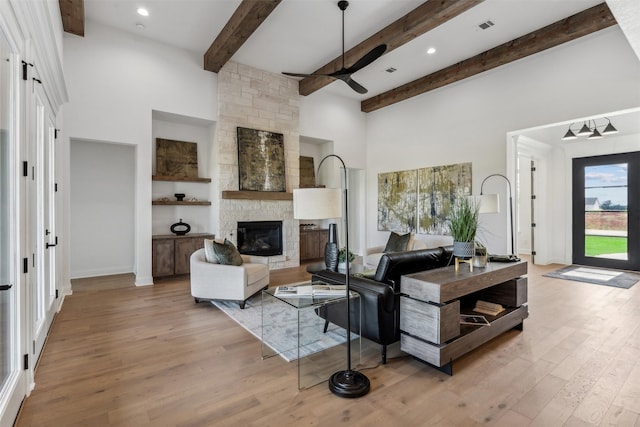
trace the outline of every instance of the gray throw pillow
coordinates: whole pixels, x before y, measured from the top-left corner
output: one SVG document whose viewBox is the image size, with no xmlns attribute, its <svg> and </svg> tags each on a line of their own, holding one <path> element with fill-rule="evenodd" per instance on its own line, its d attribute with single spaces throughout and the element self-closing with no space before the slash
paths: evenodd
<svg viewBox="0 0 640 427">
<path fill-rule="evenodd" d="M 204 239 L 205 258 L 207 262 L 212 263 L 218 264 L 219 262 L 214 250 L 214 245 L 213 247 L 214 240 L 212 239 Z"/>
<path fill-rule="evenodd" d="M 225 239 L 223 245 L 213 240 L 213 245 L 214 251 L 218 260 L 220 264 L 226 265 L 230 265 L 239 266 L 243 264 L 243 260 L 239 252 L 235 246 L 229 240 Z"/>
<path fill-rule="evenodd" d="M 411 233 L 407 233 L 403 235 L 400 235 L 394 232 L 391 232 L 387 243 L 383 252 L 400 252 L 407 251 L 409 242 L 411 238 Z"/>
</svg>

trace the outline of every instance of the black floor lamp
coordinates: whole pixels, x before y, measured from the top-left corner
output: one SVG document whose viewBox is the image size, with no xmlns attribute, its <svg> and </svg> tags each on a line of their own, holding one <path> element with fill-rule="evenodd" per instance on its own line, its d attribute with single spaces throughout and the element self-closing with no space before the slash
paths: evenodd
<svg viewBox="0 0 640 427">
<path fill-rule="evenodd" d="M 501 174 L 491 174 L 482 180 L 480 194 L 481 198 L 492 197 L 493 199 L 488 203 L 482 199 L 481 202 L 480 213 L 499 213 L 499 201 L 498 194 L 487 196 L 483 196 L 483 187 L 486 180 L 492 177 L 501 177 L 508 183 L 509 207 L 510 224 L 511 242 L 511 254 L 515 256 L 514 234 L 513 211 L 513 204 L 512 199 L 511 184 L 508 178 Z"/>
<path fill-rule="evenodd" d="M 348 208 L 347 171 L 344 161 L 338 155 L 330 154 L 323 158 L 318 167 L 318 173 L 323 163 L 327 158 L 334 157 L 342 163 L 345 184 L 344 195 L 345 241 L 345 248 L 347 256 L 345 281 L 347 300 L 347 369 L 333 373 L 329 380 L 329 389 L 338 396 L 348 398 L 354 398 L 366 395 L 370 389 L 370 381 L 364 374 L 351 369 L 351 316 L 349 294 L 350 296 L 350 269 L 348 260 L 349 248 L 348 230 L 349 226 Z M 303 188 L 293 190 L 293 197 L 294 219 L 328 219 L 342 217 L 342 205 L 340 201 L 340 189 L 324 188 Z"/>
</svg>

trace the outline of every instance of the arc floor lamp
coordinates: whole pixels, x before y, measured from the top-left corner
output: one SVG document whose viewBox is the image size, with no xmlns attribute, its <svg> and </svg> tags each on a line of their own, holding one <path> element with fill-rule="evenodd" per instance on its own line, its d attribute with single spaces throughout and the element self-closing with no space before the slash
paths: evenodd
<svg viewBox="0 0 640 427">
<path fill-rule="evenodd" d="M 506 181 L 508 186 L 509 206 L 509 213 L 511 245 L 511 255 L 515 255 L 514 234 L 513 209 L 512 195 L 511 184 L 509 180 L 505 175 L 499 174 L 492 174 L 483 179 L 481 185 L 480 196 L 481 198 L 480 213 L 499 213 L 499 194 L 483 195 L 483 188 L 485 183 L 489 178 L 496 177 L 502 178 Z"/>
<path fill-rule="evenodd" d="M 348 260 L 349 248 L 349 240 L 348 233 L 349 225 L 348 206 L 347 171 L 344 161 L 334 153 L 323 157 L 318 167 L 318 175 L 322 165 L 326 159 L 333 157 L 341 162 L 344 173 L 345 186 L 344 191 L 345 247 L 347 256 L 345 285 L 347 298 L 347 328 L 346 332 L 347 342 L 347 365 L 346 370 L 337 371 L 329 378 L 329 388 L 331 392 L 341 397 L 354 398 L 366 395 L 370 389 L 370 381 L 365 375 L 351 368 L 351 314 L 349 297 L 350 293 L 350 269 Z M 340 188 L 302 188 L 293 190 L 293 197 L 294 219 L 329 219 L 342 217 L 342 205 L 340 201 Z"/>
</svg>

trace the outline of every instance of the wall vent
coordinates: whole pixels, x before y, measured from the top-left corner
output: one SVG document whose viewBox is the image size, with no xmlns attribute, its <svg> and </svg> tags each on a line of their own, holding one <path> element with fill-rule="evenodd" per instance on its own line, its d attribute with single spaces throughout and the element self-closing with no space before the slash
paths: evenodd
<svg viewBox="0 0 640 427">
<path fill-rule="evenodd" d="M 495 25 L 494 24 L 491 20 L 490 20 L 488 20 L 478 25 L 479 28 L 483 30 L 485 30 Z"/>
</svg>

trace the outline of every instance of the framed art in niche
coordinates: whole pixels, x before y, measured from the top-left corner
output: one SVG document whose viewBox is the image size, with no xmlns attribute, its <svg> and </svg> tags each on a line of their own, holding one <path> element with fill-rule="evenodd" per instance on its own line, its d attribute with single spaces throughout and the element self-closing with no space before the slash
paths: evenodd
<svg viewBox="0 0 640 427">
<path fill-rule="evenodd" d="M 156 174 L 161 176 L 190 177 L 188 178 L 198 177 L 198 166 L 197 143 L 156 138 Z"/>
<path fill-rule="evenodd" d="M 239 186 L 239 191 L 258 191 L 281 192 L 286 191 L 284 142 L 282 134 L 266 131 L 237 127 Z"/>
</svg>

